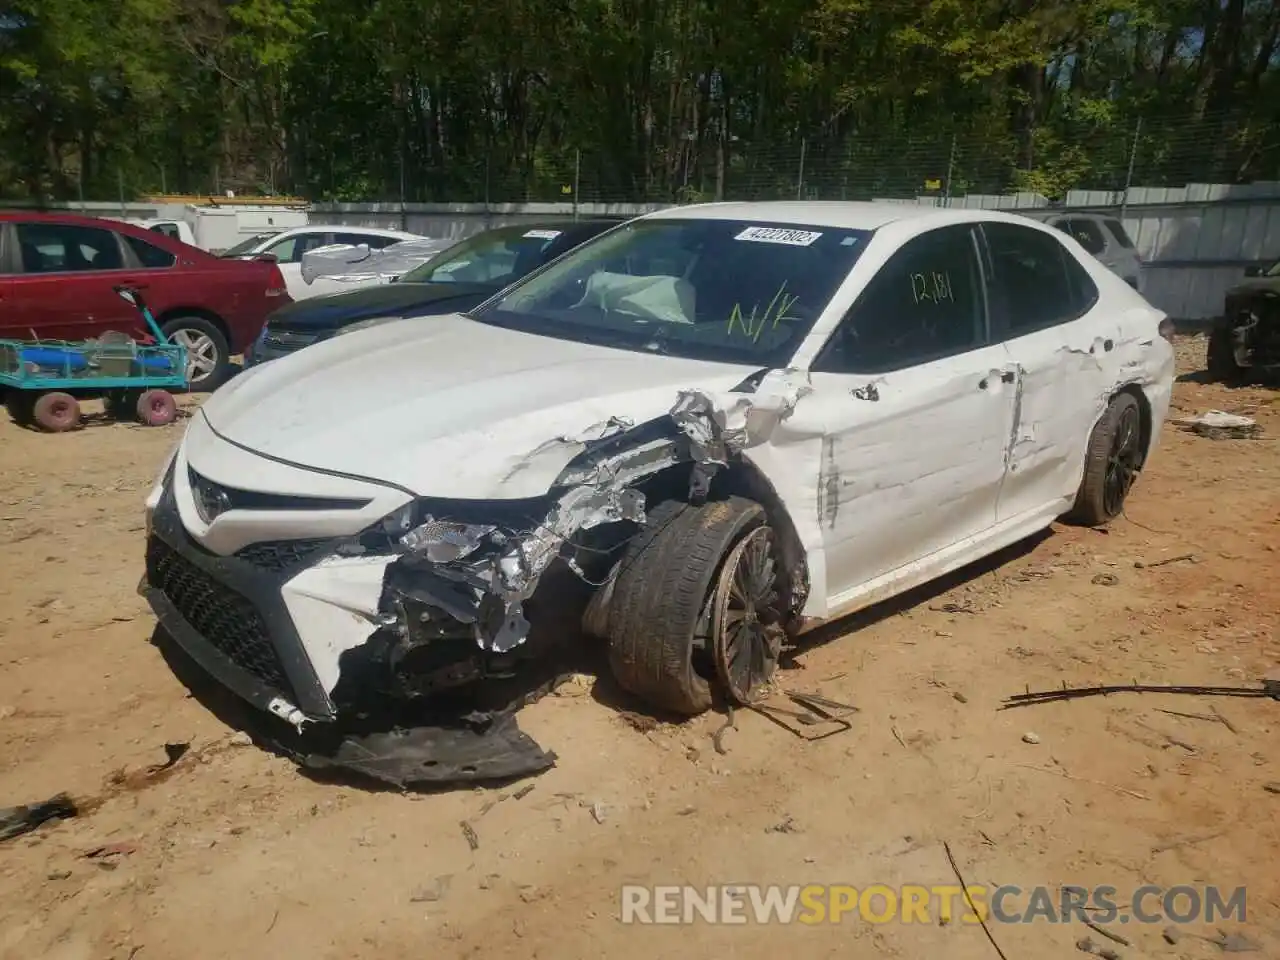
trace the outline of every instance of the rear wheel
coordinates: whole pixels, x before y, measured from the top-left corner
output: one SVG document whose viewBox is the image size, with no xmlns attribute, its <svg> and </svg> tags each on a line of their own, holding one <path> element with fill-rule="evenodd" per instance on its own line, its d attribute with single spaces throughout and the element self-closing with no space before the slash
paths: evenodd
<svg viewBox="0 0 1280 960">
<path fill-rule="evenodd" d="M 696 506 L 670 500 L 653 508 L 639 534 L 633 538 L 620 565 L 609 606 L 610 666 L 620 686 L 660 709 L 686 715 L 701 713 L 712 705 L 710 679 L 720 676 L 733 699 L 746 702 L 757 694 L 761 677 L 771 678 L 781 637 L 780 617 L 776 613 L 776 564 L 772 562 L 772 542 L 763 508 L 748 499 L 732 498 Z M 771 559 L 765 566 L 754 565 L 764 551 Z M 748 628 L 753 619 L 761 623 L 761 629 Z M 770 644 L 759 646 L 756 639 L 767 639 Z"/>
<path fill-rule="evenodd" d="M 164 323 L 163 330 L 170 340 L 186 348 L 186 372 L 189 391 L 194 392 L 211 392 L 225 380 L 230 370 L 230 349 L 225 337 L 215 324 L 201 317 L 179 317 Z"/>
<path fill-rule="evenodd" d="M 32 412 L 32 419 L 36 426 L 47 432 L 65 432 L 79 425 L 81 412 L 78 402 L 74 397 L 66 393 L 54 391 L 40 395 L 35 401 Z"/>
<path fill-rule="evenodd" d="M 1089 526 L 1098 526 L 1106 523 L 1122 513 L 1127 496 L 1141 469 L 1144 457 L 1139 403 L 1131 393 L 1120 393 L 1113 398 L 1091 434 L 1086 453 L 1085 470 L 1074 506 L 1067 516 L 1070 521 Z"/>
</svg>

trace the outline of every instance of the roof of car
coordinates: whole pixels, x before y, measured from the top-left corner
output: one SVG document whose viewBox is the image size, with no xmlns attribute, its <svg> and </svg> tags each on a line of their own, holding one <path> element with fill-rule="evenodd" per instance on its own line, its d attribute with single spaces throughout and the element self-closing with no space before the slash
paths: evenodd
<svg viewBox="0 0 1280 960">
<path fill-rule="evenodd" d="M 667 208 L 648 215 L 657 218 L 717 219 L 821 226 L 859 230 L 876 230 L 890 223 L 908 220 L 931 220 L 938 224 L 980 221 L 1018 221 L 1011 214 L 1003 211 L 965 208 L 943 208 L 920 204 L 861 201 L 766 201 L 762 202 L 724 202 Z"/>
</svg>

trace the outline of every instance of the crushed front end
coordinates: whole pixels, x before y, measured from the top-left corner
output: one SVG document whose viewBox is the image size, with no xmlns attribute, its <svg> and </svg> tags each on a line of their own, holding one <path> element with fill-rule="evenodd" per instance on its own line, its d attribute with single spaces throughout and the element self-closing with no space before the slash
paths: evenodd
<svg viewBox="0 0 1280 960">
<path fill-rule="evenodd" d="M 695 500 L 705 496 L 711 479 L 748 440 L 744 417 L 749 401 L 729 417 L 705 395 L 688 391 L 668 415 L 639 425 L 614 417 L 574 435 L 551 438 L 514 459 L 513 474 L 557 464 L 545 494 L 526 498 L 470 500 L 428 498 L 363 478 L 322 473 L 257 455 L 220 437 L 199 414 L 148 500 L 145 594 L 168 636 L 209 674 L 248 703 L 280 719 L 271 740 L 309 767 L 343 767 L 399 785 L 512 777 L 546 770 L 556 759 L 517 729 L 513 713 L 552 686 L 565 638 L 579 636 L 593 590 L 608 579 L 620 549 L 645 520 L 646 494 Z M 540 600 L 558 579 L 578 589 L 576 615 L 566 621 L 562 593 Z M 254 490 L 231 484 L 230 477 L 253 478 Z M 798 577 L 794 607 L 804 602 L 805 586 Z M 260 492 L 264 489 L 300 491 L 297 495 Z"/>
</svg>

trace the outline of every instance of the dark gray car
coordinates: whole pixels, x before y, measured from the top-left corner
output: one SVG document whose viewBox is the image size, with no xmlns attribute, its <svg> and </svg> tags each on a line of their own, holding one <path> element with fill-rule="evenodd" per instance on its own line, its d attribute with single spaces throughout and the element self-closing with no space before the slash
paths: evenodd
<svg viewBox="0 0 1280 960">
<path fill-rule="evenodd" d="M 387 284 L 365 287 L 350 292 L 311 298 L 288 304 L 270 315 L 259 338 L 245 356 L 246 366 L 273 360 L 330 337 L 352 324 L 377 318 L 404 318 L 434 316 L 462 312 L 476 307 L 490 296 L 565 252 L 624 221 L 602 218 L 587 220 L 559 220 L 495 228 L 471 236 Z"/>
</svg>

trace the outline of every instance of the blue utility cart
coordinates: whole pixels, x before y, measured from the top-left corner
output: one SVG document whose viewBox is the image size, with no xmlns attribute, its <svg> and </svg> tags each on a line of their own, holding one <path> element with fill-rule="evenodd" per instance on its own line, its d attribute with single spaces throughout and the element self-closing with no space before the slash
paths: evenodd
<svg viewBox="0 0 1280 960">
<path fill-rule="evenodd" d="M 185 347 L 168 341 L 136 288 L 117 286 L 115 292 L 138 309 L 156 343 L 143 345 L 122 333 L 109 332 L 99 338 L 80 342 L 0 340 L 0 389 L 4 390 L 6 408 L 15 422 L 50 432 L 63 432 L 77 427 L 80 421 L 79 398 L 104 397 L 109 415 L 136 420 L 148 426 L 163 426 L 177 418 L 177 406 L 171 391 L 187 388 Z"/>
</svg>

